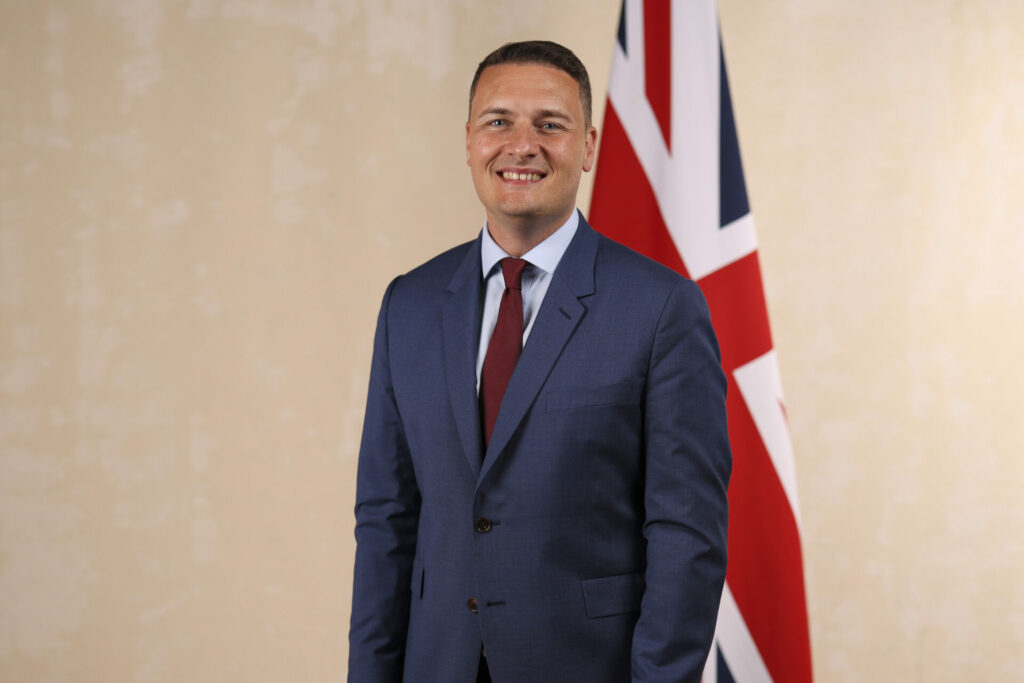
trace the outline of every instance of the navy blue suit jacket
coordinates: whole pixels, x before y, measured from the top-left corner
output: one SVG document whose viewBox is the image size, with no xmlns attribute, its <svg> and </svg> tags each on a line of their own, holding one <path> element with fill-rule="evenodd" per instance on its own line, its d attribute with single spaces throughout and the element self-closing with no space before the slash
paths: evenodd
<svg viewBox="0 0 1024 683">
<path fill-rule="evenodd" d="M 555 272 L 504 398 L 489 447 L 483 451 L 475 372 L 482 299 L 479 239 L 450 250 L 391 283 L 379 314 L 358 470 L 355 579 L 350 637 L 349 680 L 355 683 L 396 682 L 457 683 L 474 681 L 482 646 L 496 683 L 539 682 L 698 681 L 712 639 L 726 566 L 727 487 L 731 466 L 725 411 L 726 384 L 706 303 L 696 284 L 597 233 L 583 220 Z"/>
</svg>

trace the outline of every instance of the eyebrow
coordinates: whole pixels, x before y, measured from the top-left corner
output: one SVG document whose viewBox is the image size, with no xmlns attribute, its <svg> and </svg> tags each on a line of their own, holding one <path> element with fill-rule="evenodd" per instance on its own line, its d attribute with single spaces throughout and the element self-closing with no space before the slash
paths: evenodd
<svg viewBox="0 0 1024 683">
<path fill-rule="evenodd" d="M 535 113 L 534 118 L 554 118 L 567 121 L 572 120 L 570 116 L 560 111 L 547 109 L 542 109 Z M 491 107 L 480 112 L 477 119 L 483 118 L 491 115 L 506 116 L 512 113 L 512 110 L 501 107 Z"/>
<path fill-rule="evenodd" d="M 542 110 L 538 112 L 538 118 L 555 118 L 565 120 L 569 120 L 572 118 L 563 112 L 555 110 Z"/>
<path fill-rule="evenodd" d="M 507 115 L 511 113 L 511 111 L 507 109 L 498 107 L 492 107 L 481 111 L 478 115 L 478 119 L 486 116 L 493 115 L 498 115 L 503 116 Z"/>
</svg>

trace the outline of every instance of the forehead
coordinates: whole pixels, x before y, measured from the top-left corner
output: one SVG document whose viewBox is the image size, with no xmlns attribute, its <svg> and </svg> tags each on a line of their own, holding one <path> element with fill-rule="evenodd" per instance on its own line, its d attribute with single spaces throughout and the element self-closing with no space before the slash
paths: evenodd
<svg viewBox="0 0 1024 683">
<path fill-rule="evenodd" d="M 481 73 L 472 102 L 472 116 L 491 108 L 499 108 L 513 111 L 540 108 L 549 109 L 556 108 L 572 116 L 582 117 L 582 106 L 578 84 L 569 74 L 557 68 L 543 64 L 502 64 L 489 67 Z"/>
</svg>

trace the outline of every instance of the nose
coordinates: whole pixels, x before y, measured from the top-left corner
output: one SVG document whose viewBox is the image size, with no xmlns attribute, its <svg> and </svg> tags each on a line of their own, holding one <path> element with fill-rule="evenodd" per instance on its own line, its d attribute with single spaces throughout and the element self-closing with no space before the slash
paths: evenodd
<svg viewBox="0 0 1024 683">
<path fill-rule="evenodd" d="M 528 157 L 537 154 L 539 150 L 539 139 L 537 133 L 532 126 L 516 126 L 512 132 L 509 142 L 510 151 L 520 157 Z"/>
</svg>

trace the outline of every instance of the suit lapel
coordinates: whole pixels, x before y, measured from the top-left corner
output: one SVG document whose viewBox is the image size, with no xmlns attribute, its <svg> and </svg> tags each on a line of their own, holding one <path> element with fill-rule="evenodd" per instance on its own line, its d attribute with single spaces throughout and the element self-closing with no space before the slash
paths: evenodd
<svg viewBox="0 0 1024 683">
<path fill-rule="evenodd" d="M 448 286 L 451 296 L 444 306 L 443 317 L 443 333 L 445 372 L 455 421 L 467 460 L 475 479 L 479 476 L 482 457 L 482 437 L 476 388 L 476 362 L 479 339 L 479 319 L 481 307 L 481 287 L 480 244 L 478 239 L 470 248 Z"/>
<path fill-rule="evenodd" d="M 587 309 L 578 299 L 594 293 L 594 270 L 597 246 L 597 235 L 581 216 L 577 231 L 554 273 L 529 337 L 514 371 L 503 399 L 478 479 L 482 480 L 505 448 L 535 399 L 551 370 Z"/>
</svg>

